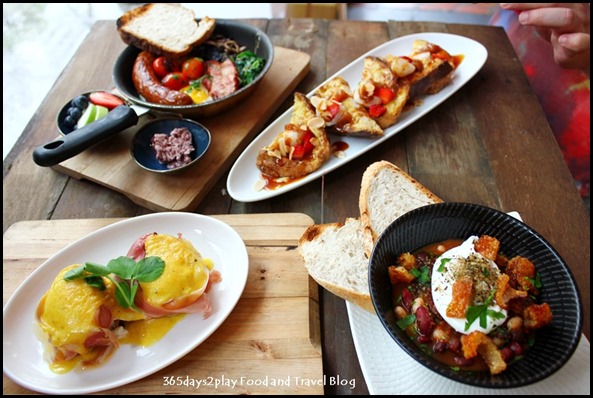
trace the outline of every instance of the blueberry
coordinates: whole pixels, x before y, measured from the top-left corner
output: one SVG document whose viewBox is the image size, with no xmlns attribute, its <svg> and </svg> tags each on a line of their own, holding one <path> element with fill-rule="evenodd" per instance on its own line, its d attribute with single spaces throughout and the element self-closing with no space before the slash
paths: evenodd
<svg viewBox="0 0 593 398">
<path fill-rule="evenodd" d="M 89 99 L 85 96 L 77 96 L 72 100 L 71 105 L 82 110 L 86 109 L 89 103 Z"/>
<path fill-rule="evenodd" d="M 75 126 L 77 123 L 77 119 L 76 119 L 69 115 L 65 117 L 64 122 L 65 125 L 71 127 Z"/>
<path fill-rule="evenodd" d="M 79 108 L 75 107 L 71 107 L 68 111 L 68 115 L 73 119 L 77 121 L 79 120 L 82 114 L 82 110 Z"/>
</svg>

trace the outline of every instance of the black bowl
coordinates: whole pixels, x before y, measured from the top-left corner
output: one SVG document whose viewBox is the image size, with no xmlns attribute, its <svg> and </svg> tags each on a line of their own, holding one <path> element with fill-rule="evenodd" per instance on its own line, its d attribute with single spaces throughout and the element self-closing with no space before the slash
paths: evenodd
<svg viewBox="0 0 593 398">
<path fill-rule="evenodd" d="M 405 214 L 392 223 L 379 238 L 372 253 L 369 268 L 369 285 L 372 302 L 383 325 L 389 334 L 403 350 L 421 364 L 443 376 L 462 383 L 487 388 L 509 388 L 531 384 L 547 377 L 562 367 L 575 351 L 581 335 L 582 315 L 579 293 L 573 277 L 564 261 L 549 243 L 535 231 L 520 221 L 502 212 L 478 205 L 463 203 L 440 203 L 419 208 Z M 540 300 L 549 304 L 553 314 L 552 323 L 536 331 L 536 340 L 521 360 L 510 363 L 505 371 L 493 377 L 489 372 L 471 372 L 455 370 L 425 353 L 397 326 L 393 306 L 391 285 L 387 269 L 401 253 L 414 251 L 426 245 L 449 239 L 467 239 L 470 235 L 491 235 L 501 241 L 500 252 L 510 258 L 519 255 L 531 260 L 541 275 L 542 285 Z"/>
<path fill-rule="evenodd" d="M 146 170 L 157 173 L 175 173 L 193 166 L 206 152 L 210 146 L 211 138 L 210 132 L 201 124 L 192 120 L 187 119 L 163 118 L 149 122 L 137 131 L 132 140 L 131 154 L 133 158 L 139 166 Z M 169 134 L 173 129 L 182 127 L 188 128 L 192 135 L 192 143 L 195 149 L 191 154 L 191 162 L 183 166 L 171 169 L 157 160 L 155 151 L 151 145 L 151 139 L 155 133 L 162 133 Z"/>
<path fill-rule="evenodd" d="M 139 95 L 133 83 L 132 76 L 132 69 L 137 56 L 141 50 L 133 46 L 129 46 L 118 56 L 113 69 L 113 78 L 116 88 L 128 99 L 132 102 L 156 110 L 179 113 L 186 117 L 204 117 L 213 115 L 228 109 L 237 104 L 248 96 L 262 79 L 272 65 L 274 54 L 274 49 L 271 41 L 265 33 L 256 27 L 236 21 L 216 19 L 216 24 L 212 37 L 219 34 L 234 40 L 239 44 L 245 46 L 256 55 L 265 59 L 265 65 L 263 69 L 253 81 L 230 95 L 205 103 L 179 106 L 155 104 L 147 101 Z"/>
</svg>

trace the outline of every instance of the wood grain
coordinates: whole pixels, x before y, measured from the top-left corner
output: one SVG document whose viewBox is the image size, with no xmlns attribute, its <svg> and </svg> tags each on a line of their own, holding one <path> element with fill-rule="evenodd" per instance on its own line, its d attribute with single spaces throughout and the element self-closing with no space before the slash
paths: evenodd
<svg viewBox="0 0 593 398">
<path fill-rule="evenodd" d="M 230 225 L 240 234 L 248 249 L 249 269 L 247 284 L 239 302 L 225 322 L 204 343 L 175 363 L 152 375 L 130 384 L 106 392 L 114 394 L 166 393 L 171 394 L 273 394 L 323 394 L 323 376 L 319 322 L 316 297 L 310 297 L 309 276 L 295 247 L 304 229 L 314 221 L 304 214 L 287 213 L 283 214 L 237 215 L 220 215 L 214 217 Z M 122 219 L 103 219 L 23 221 L 15 224 L 5 232 L 3 240 L 3 299 L 4 305 L 22 281 L 46 259 L 72 242 L 100 228 Z M 198 390 L 182 385 L 164 385 L 165 377 L 238 381 L 235 386 L 213 385 L 201 386 Z M 5 375 L 3 389 L 4 394 L 20 394 L 31 392 L 16 384 Z M 305 385 L 303 380 L 311 380 L 316 382 Z M 285 385 L 271 386 L 272 381 Z"/>
</svg>

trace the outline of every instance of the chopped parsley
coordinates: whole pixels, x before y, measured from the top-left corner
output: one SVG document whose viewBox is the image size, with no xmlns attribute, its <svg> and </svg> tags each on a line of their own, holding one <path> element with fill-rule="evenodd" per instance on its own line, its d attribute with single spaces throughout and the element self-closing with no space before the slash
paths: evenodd
<svg viewBox="0 0 593 398">
<path fill-rule="evenodd" d="M 443 260 L 442 258 L 439 266 L 437 270 L 439 272 L 444 272 L 446 270 L 445 266 L 450 260 L 451 262 L 451 258 L 444 258 Z"/>
<path fill-rule="evenodd" d="M 488 307 L 492 301 L 496 290 L 493 290 L 484 303 L 477 305 L 472 306 L 468 306 L 466 313 L 466 317 L 467 321 L 465 325 L 465 331 L 467 331 L 472 324 L 478 319 L 479 319 L 480 328 L 481 327 L 485 329 L 487 326 L 487 317 L 491 317 L 493 319 L 502 319 L 506 316 L 501 312 L 488 309 Z"/>
</svg>

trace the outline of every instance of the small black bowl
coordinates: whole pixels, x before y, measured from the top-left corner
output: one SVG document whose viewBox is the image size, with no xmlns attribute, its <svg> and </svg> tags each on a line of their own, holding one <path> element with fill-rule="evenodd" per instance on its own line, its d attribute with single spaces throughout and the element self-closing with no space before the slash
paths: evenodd
<svg viewBox="0 0 593 398">
<path fill-rule="evenodd" d="M 524 223 L 500 211 L 478 205 L 463 203 L 440 203 L 422 207 L 405 214 L 393 222 L 378 239 L 372 254 L 369 267 L 369 285 L 372 302 L 385 329 L 401 348 L 419 363 L 443 376 L 461 383 L 488 388 L 510 388 L 530 384 L 546 378 L 563 366 L 575 351 L 581 336 L 582 312 L 578 290 L 574 278 L 562 258 L 544 238 Z M 553 314 L 552 323 L 536 331 L 535 345 L 529 348 L 522 359 L 509 364 L 505 371 L 494 376 L 487 372 L 473 372 L 454 370 L 449 366 L 433 358 L 419 348 L 396 324 L 392 296 L 392 289 L 387 269 L 401 253 L 414 251 L 426 245 L 449 239 L 466 239 L 472 235 L 491 235 L 501 241 L 500 252 L 510 258 L 519 255 L 531 260 L 541 275 L 542 287 L 539 299 L 549 304 Z"/>
<path fill-rule="evenodd" d="M 163 118 L 149 122 L 139 129 L 133 138 L 132 142 L 131 155 L 138 165 L 144 169 L 152 172 L 161 173 L 172 173 L 187 169 L 195 164 L 205 154 L 209 147 L 211 142 L 211 136 L 209 130 L 201 124 L 190 119 Z M 155 151 L 151 145 L 151 140 L 154 134 L 159 133 L 169 134 L 173 129 L 183 127 L 188 128 L 192 135 L 192 143 L 195 149 L 191 154 L 191 162 L 183 166 L 171 169 L 157 160 Z"/>
</svg>

